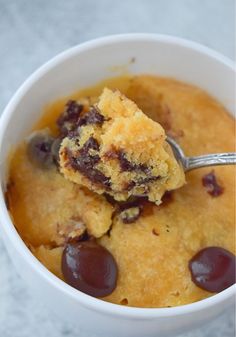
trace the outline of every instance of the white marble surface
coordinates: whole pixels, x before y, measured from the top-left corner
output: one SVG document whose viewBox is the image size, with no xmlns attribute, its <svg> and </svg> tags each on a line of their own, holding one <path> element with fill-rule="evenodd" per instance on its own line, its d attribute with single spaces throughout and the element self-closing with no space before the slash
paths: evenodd
<svg viewBox="0 0 236 337">
<path fill-rule="evenodd" d="M 96 37 L 114 33 L 139 32 L 165 33 L 192 39 L 215 49 L 234 60 L 234 42 L 235 0 L 126 0 L 122 1 L 100 0 L 7 0 L 0 0 L 0 113 L 17 88 L 36 68 L 59 52 L 80 42 Z M 93 337 L 83 332 L 77 330 L 63 322 L 57 320 L 49 310 L 34 299 L 34 294 L 30 293 L 10 262 L 0 238 L 0 337 L 43 337 L 47 336 L 54 337 Z M 195 331 L 187 333 L 181 337 L 233 337 L 235 333 L 234 313 L 231 311 L 212 323 Z"/>
</svg>

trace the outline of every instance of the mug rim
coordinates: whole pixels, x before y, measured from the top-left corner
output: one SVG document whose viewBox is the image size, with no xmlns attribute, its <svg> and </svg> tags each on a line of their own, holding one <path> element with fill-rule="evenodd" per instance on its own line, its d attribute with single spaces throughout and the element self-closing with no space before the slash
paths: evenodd
<svg viewBox="0 0 236 337">
<path fill-rule="evenodd" d="M 235 293 L 236 287 L 233 285 L 219 293 L 200 301 L 175 307 L 167 308 L 145 308 L 124 306 L 104 301 L 86 294 L 75 289 L 51 273 L 30 251 L 17 231 L 9 215 L 4 198 L 3 184 L 2 182 L 0 193 L 0 214 L 1 222 L 1 226 L 9 240 L 11 241 L 18 253 L 22 256 L 26 263 L 30 265 L 32 270 L 35 272 L 53 287 L 57 288 L 57 290 L 72 298 L 88 309 L 95 310 L 110 315 L 122 316 L 127 318 L 140 319 L 151 319 L 161 317 L 165 317 L 178 316 L 199 311 L 203 309 L 208 309 L 226 300 L 229 300 Z M 0 119 L 0 154 L 3 142 L 3 138 L 6 127 L 20 101 L 34 83 L 36 82 L 50 70 L 62 63 L 67 59 L 83 51 L 87 51 L 103 45 L 111 44 L 115 44 L 119 42 L 131 41 L 162 42 L 177 45 L 204 54 L 210 58 L 214 59 L 235 73 L 234 62 L 225 56 L 203 45 L 196 42 L 178 37 L 161 34 L 133 33 L 131 34 L 119 34 L 102 37 L 87 41 L 68 49 L 57 55 L 45 63 L 29 76 L 19 88 L 13 96 L 4 110 Z"/>
</svg>

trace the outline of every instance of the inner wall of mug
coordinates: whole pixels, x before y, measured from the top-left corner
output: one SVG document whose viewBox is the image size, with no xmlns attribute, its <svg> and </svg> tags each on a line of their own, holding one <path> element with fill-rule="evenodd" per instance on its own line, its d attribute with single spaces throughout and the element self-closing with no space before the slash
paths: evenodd
<svg viewBox="0 0 236 337">
<path fill-rule="evenodd" d="M 127 38 L 123 42 L 121 38 L 110 39 L 92 42 L 73 48 L 50 62 L 31 77 L 26 84 L 15 97 L 14 102 L 8 112 L 11 116 L 7 124 L 3 140 L 5 151 L 19 142 L 30 130 L 33 124 L 37 121 L 45 106 L 56 99 L 96 83 L 106 78 L 126 73 L 133 74 L 150 74 L 171 77 L 200 86 L 214 96 L 233 113 L 234 107 L 234 78 L 232 70 L 215 59 L 190 48 L 152 38 L 148 40 Z M 131 59 L 135 60 L 132 64 Z"/>
</svg>

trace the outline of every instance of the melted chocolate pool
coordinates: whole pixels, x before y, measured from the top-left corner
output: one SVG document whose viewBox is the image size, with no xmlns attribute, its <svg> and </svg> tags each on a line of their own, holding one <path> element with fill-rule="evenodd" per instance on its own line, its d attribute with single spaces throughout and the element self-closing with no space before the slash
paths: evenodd
<svg viewBox="0 0 236 337">
<path fill-rule="evenodd" d="M 112 293 L 116 286 L 118 271 L 117 265 L 115 260 L 109 251 L 103 247 L 99 245 L 94 241 L 84 241 L 80 242 L 76 242 L 68 243 L 65 248 L 62 257 L 62 271 L 66 282 L 75 288 L 89 295 L 96 297 L 103 297 Z"/>
<path fill-rule="evenodd" d="M 219 292 L 227 288 L 235 283 L 235 256 L 230 252 L 220 247 L 209 247 L 201 250 L 191 259 L 189 263 L 189 267 L 191 274 L 193 282 L 199 287 L 210 292 Z"/>
</svg>

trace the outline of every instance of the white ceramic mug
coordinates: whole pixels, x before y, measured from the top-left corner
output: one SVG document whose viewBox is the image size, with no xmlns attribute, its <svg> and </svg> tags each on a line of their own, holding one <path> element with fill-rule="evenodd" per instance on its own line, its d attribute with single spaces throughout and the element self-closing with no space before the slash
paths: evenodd
<svg viewBox="0 0 236 337">
<path fill-rule="evenodd" d="M 202 325 L 228 308 L 234 302 L 235 285 L 211 297 L 195 303 L 178 307 L 149 309 L 128 307 L 105 302 L 87 295 L 74 289 L 49 272 L 29 251 L 15 229 L 7 210 L 4 198 L 4 191 L 7 174 L 7 158 L 10 148 L 13 147 L 27 135 L 47 103 L 87 86 L 94 84 L 102 79 L 116 75 L 115 70 L 126 68 L 131 74 L 146 73 L 173 77 L 199 86 L 218 99 L 233 114 L 235 99 L 235 71 L 232 62 L 215 52 L 198 44 L 174 37 L 146 34 L 130 34 L 124 35 L 111 36 L 87 42 L 68 50 L 51 60 L 34 73 L 19 89 L 9 103 L 0 119 L 0 225 L 1 233 L 10 256 L 19 273 L 38 298 L 46 303 L 61 316 L 73 323 L 99 336 L 106 337 L 153 337 L 174 335 Z M 135 56 L 135 62 L 130 62 Z"/>
</svg>

